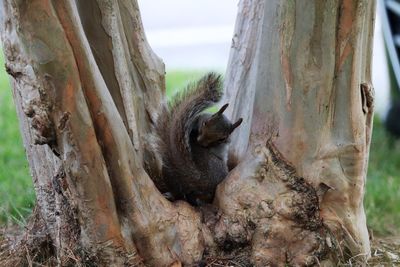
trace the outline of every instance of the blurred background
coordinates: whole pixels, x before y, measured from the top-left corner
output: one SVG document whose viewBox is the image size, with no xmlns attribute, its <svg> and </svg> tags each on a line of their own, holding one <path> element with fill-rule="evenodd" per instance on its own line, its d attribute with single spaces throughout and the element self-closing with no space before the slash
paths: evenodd
<svg viewBox="0 0 400 267">
<path fill-rule="evenodd" d="M 224 73 L 228 61 L 231 42 L 234 29 L 238 0 L 171 0 L 167 1 L 155 0 L 138 0 L 148 41 L 156 54 L 162 58 L 166 66 L 167 95 L 171 96 L 176 89 L 184 87 L 187 82 L 197 79 L 206 71 L 212 70 Z M 400 233 L 400 142 L 396 137 L 396 128 L 400 121 L 399 107 L 391 108 L 399 92 L 394 60 L 397 55 L 396 41 L 400 46 L 400 39 L 392 29 L 400 14 L 400 4 L 393 0 L 378 8 L 375 30 L 373 68 L 373 80 L 376 96 L 376 115 L 370 155 L 365 205 L 370 229 L 377 235 L 396 235 Z M 8 77 L 3 67 L 0 71 L 0 225 L 24 224 L 34 204 L 34 192 L 20 135 Z M 385 127 L 386 118 L 391 118 L 393 126 Z M 4 66 L 3 54 L 1 52 L 0 65 Z M 385 129 L 391 129 L 391 134 Z"/>
</svg>

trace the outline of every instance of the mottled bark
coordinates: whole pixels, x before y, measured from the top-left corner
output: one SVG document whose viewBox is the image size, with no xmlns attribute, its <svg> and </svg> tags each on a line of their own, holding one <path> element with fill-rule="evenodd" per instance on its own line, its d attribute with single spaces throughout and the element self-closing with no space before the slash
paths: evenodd
<svg viewBox="0 0 400 267">
<path fill-rule="evenodd" d="M 186 203 L 172 204 L 162 197 L 144 170 L 143 156 L 148 149 L 146 145 L 164 92 L 164 71 L 162 62 L 152 53 L 145 39 L 136 2 L 126 1 L 93 1 L 78 6 L 72 1 L 36 1 L 4 1 L 2 5 L 3 30 L 2 35 L 8 71 L 14 78 L 14 90 L 19 108 L 26 147 L 36 188 L 40 188 L 37 195 L 42 217 L 46 218 L 57 253 L 57 261 L 64 265 L 77 259 L 91 261 L 95 259 L 102 264 L 134 264 L 139 258 L 138 251 L 145 262 L 154 265 L 163 265 L 179 260 L 190 263 L 201 258 L 200 225 L 199 215 Z M 90 25 L 81 22 L 80 17 L 96 7 L 102 13 L 98 15 L 106 33 L 98 32 L 99 37 L 87 37 L 85 33 L 90 30 Z M 94 54 L 103 52 L 111 62 L 98 66 Z M 110 42 L 107 48 L 98 47 L 105 37 Z M 193 236 L 191 242 L 184 237 L 189 233 Z"/>
<path fill-rule="evenodd" d="M 370 69 L 375 5 L 375 1 L 242 1 L 238 21 L 247 21 L 258 27 L 252 36 L 248 36 L 247 24 L 237 25 L 226 80 L 226 95 L 231 101 L 230 111 L 233 117 L 247 117 L 240 133 L 234 137 L 231 148 L 231 163 L 247 160 L 257 150 L 263 150 L 269 139 L 274 143 L 284 157 L 295 167 L 297 175 L 304 177 L 306 183 L 317 191 L 319 200 L 320 218 L 333 237 L 325 237 L 336 241 L 344 256 L 363 261 L 370 255 L 370 248 L 363 204 L 371 132 L 372 128 L 373 94 Z M 271 193 L 262 191 L 263 199 L 273 199 L 281 205 L 280 197 L 270 197 Z M 232 177 L 225 181 L 224 190 L 238 183 Z M 283 246 L 279 249 L 279 254 L 294 252 L 292 247 Z M 293 193 L 285 189 L 283 198 L 294 199 Z M 272 230 L 277 235 L 285 236 L 286 228 Z M 280 181 L 269 181 L 268 187 L 282 186 Z M 248 186 L 249 180 L 244 180 L 242 187 Z M 250 167 L 240 164 L 239 169 Z"/>
<path fill-rule="evenodd" d="M 171 203 L 162 196 L 153 184 L 162 180 L 160 159 L 154 144 L 154 125 L 165 101 L 164 88 L 164 66 L 147 44 L 136 1 L 122 0 L 53 1 L 49 0 L 3 0 L 1 6 L 1 31 L 7 69 L 13 80 L 13 89 L 25 145 L 37 196 L 34 227 L 40 224 L 43 237 L 54 249 L 52 257 L 59 265 L 92 263 L 102 266 L 147 265 L 151 266 L 196 265 L 203 259 L 237 255 L 258 266 L 311 265 L 319 262 L 334 263 L 343 258 L 357 256 L 363 262 L 370 251 L 362 202 L 371 128 L 372 99 L 369 70 L 374 1 L 241 1 L 226 82 L 232 117 L 243 116 L 245 123 L 232 143 L 230 166 L 235 167 L 223 183 L 219 185 L 213 207 L 194 208 L 182 201 Z"/>
</svg>

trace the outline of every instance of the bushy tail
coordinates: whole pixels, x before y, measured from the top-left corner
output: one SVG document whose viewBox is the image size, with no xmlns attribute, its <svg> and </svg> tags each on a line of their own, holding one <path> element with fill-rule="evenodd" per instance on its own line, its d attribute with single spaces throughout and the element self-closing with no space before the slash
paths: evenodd
<svg viewBox="0 0 400 267">
<path fill-rule="evenodd" d="M 162 143 L 161 147 L 163 156 L 163 160 L 166 167 L 175 169 L 175 171 L 186 170 L 188 175 L 192 175 L 196 173 L 197 169 L 192 160 L 191 154 L 191 150 L 189 141 L 191 128 L 198 115 L 207 108 L 218 102 L 222 97 L 222 79 L 220 75 L 213 73 L 208 73 L 197 82 L 188 85 L 186 89 L 180 92 L 169 102 L 168 109 L 160 115 L 158 126 L 158 130 Z"/>
<path fill-rule="evenodd" d="M 183 151 L 179 151 L 183 153 L 190 151 L 189 138 L 190 132 L 188 131 L 197 117 L 197 115 L 220 100 L 222 96 L 222 85 L 221 76 L 214 73 L 209 73 L 195 83 L 191 84 L 184 90 L 178 93 L 169 104 L 169 111 L 172 118 L 171 123 L 171 134 L 173 134 L 172 139 L 176 139 L 176 144 L 184 144 Z"/>
</svg>

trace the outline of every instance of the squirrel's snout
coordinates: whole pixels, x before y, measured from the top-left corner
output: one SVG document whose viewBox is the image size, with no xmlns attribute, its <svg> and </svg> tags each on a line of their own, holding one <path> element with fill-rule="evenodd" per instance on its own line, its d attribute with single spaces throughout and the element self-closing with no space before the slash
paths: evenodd
<svg viewBox="0 0 400 267">
<path fill-rule="evenodd" d="M 198 144 L 199 144 L 204 147 L 208 147 L 209 144 L 208 143 L 206 139 L 201 135 L 199 135 L 196 139 Z"/>
</svg>

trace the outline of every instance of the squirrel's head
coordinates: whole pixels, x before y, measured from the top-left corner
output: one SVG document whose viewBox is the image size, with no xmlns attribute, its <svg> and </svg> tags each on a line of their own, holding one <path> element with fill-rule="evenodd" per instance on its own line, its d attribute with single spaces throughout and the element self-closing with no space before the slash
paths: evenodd
<svg viewBox="0 0 400 267">
<path fill-rule="evenodd" d="M 232 124 L 226 117 L 223 113 L 228 106 L 228 104 L 224 104 L 218 112 L 210 116 L 204 117 L 200 122 L 198 134 L 197 141 L 201 146 L 206 147 L 210 147 L 225 143 L 229 141 L 229 137 L 232 132 L 242 123 L 242 118 Z"/>
</svg>

